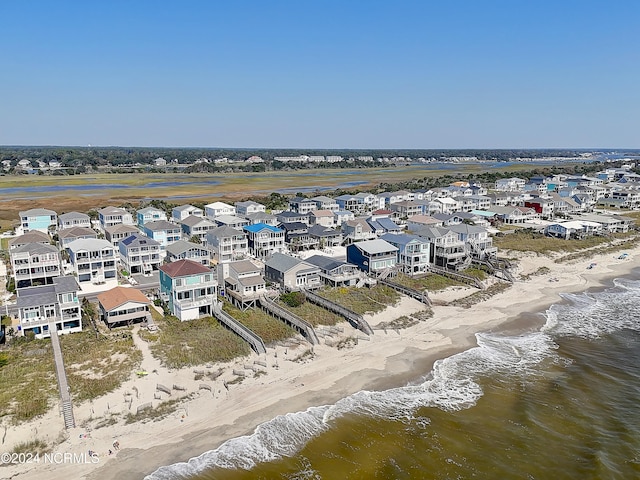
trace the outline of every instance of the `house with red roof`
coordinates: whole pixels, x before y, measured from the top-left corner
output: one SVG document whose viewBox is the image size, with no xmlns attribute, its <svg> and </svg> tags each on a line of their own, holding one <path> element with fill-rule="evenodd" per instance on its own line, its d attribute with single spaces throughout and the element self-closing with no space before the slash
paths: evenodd
<svg viewBox="0 0 640 480">
<path fill-rule="evenodd" d="M 185 259 L 162 265 L 159 269 L 160 273 L 160 293 L 163 300 L 167 302 L 170 312 L 182 321 L 191 320 L 205 316 L 212 315 L 214 304 L 217 300 L 217 290 L 218 282 L 212 270 L 208 267 L 194 261 Z"/>
</svg>

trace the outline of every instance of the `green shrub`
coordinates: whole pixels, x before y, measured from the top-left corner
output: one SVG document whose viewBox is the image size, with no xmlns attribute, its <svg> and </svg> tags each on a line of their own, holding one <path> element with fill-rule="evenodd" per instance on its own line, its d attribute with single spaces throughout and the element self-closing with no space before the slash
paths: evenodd
<svg viewBox="0 0 640 480">
<path fill-rule="evenodd" d="M 290 292 L 281 295 L 281 300 L 288 306 L 293 308 L 298 307 L 305 303 L 306 299 L 304 293 L 300 292 Z"/>
</svg>

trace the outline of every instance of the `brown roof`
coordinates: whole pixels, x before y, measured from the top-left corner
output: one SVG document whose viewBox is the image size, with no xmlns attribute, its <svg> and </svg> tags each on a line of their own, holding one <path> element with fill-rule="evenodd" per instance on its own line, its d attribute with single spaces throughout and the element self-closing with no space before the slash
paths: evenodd
<svg viewBox="0 0 640 480">
<path fill-rule="evenodd" d="M 324 209 L 319 209 L 321 210 L 317 210 L 310 212 L 310 215 L 312 215 L 316 217 L 332 217 L 335 215 L 332 211 Z"/>
<path fill-rule="evenodd" d="M 11 240 L 9 243 L 11 246 L 16 245 L 20 245 L 30 243 L 50 243 L 50 238 L 48 234 L 37 230 L 33 230 L 23 234 Z"/>
<path fill-rule="evenodd" d="M 110 311 L 128 302 L 135 302 L 149 304 L 150 302 L 148 298 L 140 291 L 134 288 L 133 288 L 119 286 L 102 293 L 97 296 L 98 300 L 105 310 Z"/>
<path fill-rule="evenodd" d="M 203 273 L 212 273 L 211 269 L 197 262 L 186 260 L 180 260 L 163 265 L 158 268 L 162 271 L 173 278 Z"/>
</svg>

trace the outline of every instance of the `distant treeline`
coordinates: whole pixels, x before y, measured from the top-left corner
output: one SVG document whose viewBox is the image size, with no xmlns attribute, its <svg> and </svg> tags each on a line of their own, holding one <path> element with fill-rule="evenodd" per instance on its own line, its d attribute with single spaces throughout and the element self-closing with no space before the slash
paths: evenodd
<svg viewBox="0 0 640 480">
<path fill-rule="evenodd" d="M 474 157 L 481 161 L 506 161 L 518 158 L 577 157 L 587 150 L 555 149 L 465 150 L 455 149 L 422 150 L 404 149 L 383 150 L 275 149 L 235 149 L 213 148 L 135 148 L 113 147 L 6 147 L 0 147 L 0 162 L 7 160 L 14 168 L 20 160 L 30 160 L 36 169 L 39 163 L 59 162 L 65 168 L 91 167 L 145 165 L 154 166 L 155 160 L 159 158 L 165 159 L 170 167 L 174 165 L 192 165 L 195 171 L 217 171 L 228 169 L 228 165 L 217 164 L 213 160 L 225 158 L 232 162 L 241 162 L 252 156 L 259 157 L 269 164 L 265 167 L 260 164 L 249 165 L 249 169 L 308 168 L 307 164 L 273 161 L 277 157 L 293 157 L 302 155 L 315 156 L 341 156 L 350 167 L 360 164 L 370 166 L 381 158 L 407 158 L 415 161 L 420 158 L 442 160 L 458 157 Z M 326 162 L 327 166 L 340 167 L 342 162 Z M 357 157 L 372 157 L 373 161 L 359 161 Z M 318 162 L 317 166 L 322 167 L 325 162 Z M 201 161 L 208 158 L 211 163 Z M 348 158 L 354 161 L 347 162 Z"/>
</svg>

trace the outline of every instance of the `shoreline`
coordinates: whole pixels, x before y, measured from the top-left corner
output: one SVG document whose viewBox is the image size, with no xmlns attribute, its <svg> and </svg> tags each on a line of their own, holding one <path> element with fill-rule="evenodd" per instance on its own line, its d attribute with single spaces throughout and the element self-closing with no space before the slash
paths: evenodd
<svg viewBox="0 0 640 480">
<path fill-rule="evenodd" d="M 162 421 L 108 426 L 93 430 L 89 441 L 76 439 L 81 427 L 68 432 L 70 437 L 53 450 L 74 452 L 91 444 L 101 453 L 117 438 L 123 448 L 112 456 L 101 456 L 98 465 L 40 465 L 35 468 L 5 467 L 11 478 L 62 480 L 67 478 L 108 479 L 140 479 L 162 466 L 183 462 L 216 448 L 229 439 L 252 433 L 258 425 L 277 416 L 305 410 L 310 407 L 331 404 L 360 390 L 384 390 L 417 382 L 431 371 L 434 362 L 476 346 L 475 333 L 483 332 L 517 335 L 540 328 L 545 322 L 540 314 L 552 305 L 563 301 L 560 293 L 576 293 L 608 288 L 615 278 L 631 276 L 640 264 L 640 247 L 628 250 L 631 258 L 620 260 L 607 254 L 556 265 L 550 257 L 522 256 L 518 274 L 529 274 L 546 265 L 551 271 L 514 284 L 507 290 L 467 309 L 455 306 L 455 298 L 476 289 L 465 288 L 433 294 L 434 301 L 454 303 L 446 306 L 434 305 L 432 317 L 404 330 L 383 332 L 379 329 L 369 341 L 361 341 L 354 348 L 341 350 L 322 345 L 314 346 L 315 359 L 303 364 L 285 361 L 286 349 L 278 346 L 269 356 L 278 355 L 279 369 L 269 369 L 265 375 L 231 386 L 227 392 L 197 393 L 194 398 L 185 402 L 187 415 L 169 414 Z M 403 311 L 416 311 L 423 307 L 416 301 L 404 297 L 399 306 L 367 318 L 373 326 Z M 11 430 L 33 431 L 33 425 L 24 425 Z M 594 261 L 598 262 L 598 268 L 586 270 L 584 266 Z M 549 282 L 552 277 L 558 278 L 559 282 Z"/>
</svg>

